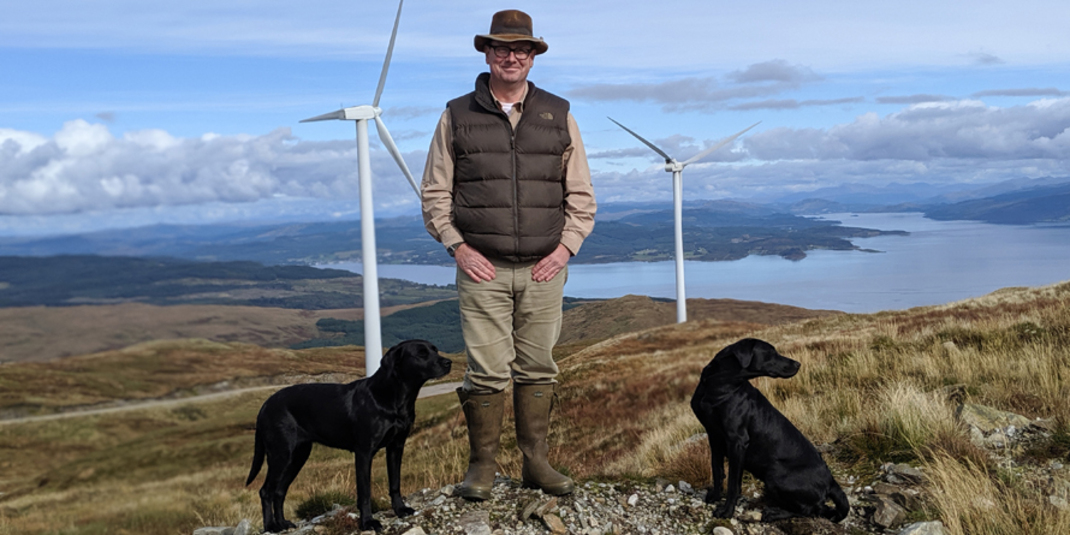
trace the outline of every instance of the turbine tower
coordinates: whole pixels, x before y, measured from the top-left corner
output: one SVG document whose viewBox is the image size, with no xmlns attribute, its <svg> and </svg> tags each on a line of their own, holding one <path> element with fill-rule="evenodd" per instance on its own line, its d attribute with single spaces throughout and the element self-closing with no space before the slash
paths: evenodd
<svg viewBox="0 0 1070 535">
<path fill-rule="evenodd" d="M 380 312 L 372 190 L 371 171 L 368 138 L 368 120 L 374 120 L 378 131 L 380 140 L 396 161 L 418 197 L 420 196 L 419 188 L 380 116 L 382 111 L 378 106 L 384 87 L 396 37 L 403 4 L 401 0 L 399 5 L 381 74 L 372 104 L 343 108 L 333 112 L 300 121 L 307 122 L 330 120 L 355 120 L 358 155 L 359 189 L 360 201 L 362 249 L 364 314 L 364 335 L 366 367 L 366 376 L 371 376 L 379 367 L 382 357 L 382 347 L 380 323 Z"/>
<path fill-rule="evenodd" d="M 677 306 L 677 322 L 682 323 L 687 321 L 684 273 L 684 260 L 682 230 L 682 171 L 688 165 L 704 158 L 720 148 L 730 143 L 746 132 L 755 127 L 759 122 L 730 137 L 724 139 L 687 160 L 681 163 L 641 136 L 613 119 L 608 119 L 649 147 L 665 159 L 665 170 L 673 174 L 674 219 L 675 235 L 676 300 Z"/>
</svg>

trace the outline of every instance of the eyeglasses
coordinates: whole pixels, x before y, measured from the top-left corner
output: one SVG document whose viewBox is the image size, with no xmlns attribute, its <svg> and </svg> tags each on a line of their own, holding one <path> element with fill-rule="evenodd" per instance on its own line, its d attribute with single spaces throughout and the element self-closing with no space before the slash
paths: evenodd
<svg viewBox="0 0 1070 535">
<path fill-rule="evenodd" d="M 533 53 L 534 49 L 533 47 L 524 47 L 514 48 L 502 45 L 491 45 L 490 48 L 492 48 L 496 57 L 500 59 L 504 59 L 508 57 L 510 53 L 513 53 L 518 60 L 525 60 Z"/>
</svg>

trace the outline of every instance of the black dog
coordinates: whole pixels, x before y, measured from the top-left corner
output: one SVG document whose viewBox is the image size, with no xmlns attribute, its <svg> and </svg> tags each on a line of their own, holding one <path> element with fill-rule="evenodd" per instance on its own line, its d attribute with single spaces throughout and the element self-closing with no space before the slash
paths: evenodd
<svg viewBox="0 0 1070 535">
<path fill-rule="evenodd" d="M 763 522 L 799 517 L 820 516 L 839 523 L 850 512 L 847 498 L 818 452 L 805 436 L 764 397 L 748 380 L 755 377 L 791 378 L 799 371 L 800 363 L 779 354 L 772 345 L 758 339 L 744 339 L 721 350 L 704 369 L 698 386 L 691 400 L 692 409 L 707 431 L 711 451 L 713 484 L 706 497 L 706 503 L 713 504 L 721 498 L 724 479 L 724 458 L 728 458 L 728 485 L 724 503 L 713 513 L 720 518 L 731 518 L 740 495 L 743 469 L 747 470 L 764 483 L 767 508 L 763 512 Z M 834 503 L 834 508 L 827 505 L 828 499 Z"/>
<path fill-rule="evenodd" d="M 410 516 L 415 511 L 404 504 L 400 492 L 400 470 L 404 446 L 414 422 L 416 401 L 420 388 L 426 381 L 449 374 L 451 361 L 439 355 L 436 347 L 426 341 L 410 340 L 394 346 L 383 357 L 380 369 L 370 377 L 346 384 L 307 384 L 290 386 L 275 393 L 265 401 L 257 417 L 254 457 L 246 485 L 252 482 L 260 470 L 266 454 L 269 469 L 260 492 L 265 532 L 277 532 L 296 527 L 284 518 L 283 504 L 289 487 L 307 460 L 314 442 L 354 452 L 357 494 L 361 530 L 380 530 L 382 525 L 371 516 L 371 467 L 374 454 L 385 446 L 392 509 L 398 517 Z"/>
</svg>

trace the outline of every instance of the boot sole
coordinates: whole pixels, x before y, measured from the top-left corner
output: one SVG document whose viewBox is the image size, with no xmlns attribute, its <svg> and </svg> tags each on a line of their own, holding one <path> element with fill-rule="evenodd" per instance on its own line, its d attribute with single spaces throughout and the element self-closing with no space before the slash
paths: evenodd
<svg viewBox="0 0 1070 535">
<path fill-rule="evenodd" d="M 523 488 L 534 489 L 538 489 L 549 495 L 558 496 L 567 495 L 573 493 L 575 489 L 574 483 L 570 482 L 568 484 L 557 487 L 545 487 L 526 481 L 522 483 Z"/>
<path fill-rule="evenodd" d="M 465 499 L 471 501 L 485 501 L 491 499 L 491 492 L 489 489 L 485 490 L 466 488 L 461 488 L 459 492 L 460 496 Z"/>
</svg>

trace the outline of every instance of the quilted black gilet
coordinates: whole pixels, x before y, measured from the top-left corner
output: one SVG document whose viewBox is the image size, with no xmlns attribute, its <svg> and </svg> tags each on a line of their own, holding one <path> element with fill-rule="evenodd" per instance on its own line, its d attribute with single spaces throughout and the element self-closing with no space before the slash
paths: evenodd
<svg viewBox="0 0 1070 535">
<path fill-rule="evenodd" d="M 518 262 L 536 261 L 552 252 L 560 242 L 564 221 L 565 192 L 563 154 L 571 143 L 567 128 L 568 102 L 529 83 L 521 118 L 514 130 L 506 114 L 496 106 L 489 89 L 489 73 L 483 73 L 477 78 L 475 91 L 447 103 L 451 115 L 455 167 L 453 206 L 454 223 L 467 244 L 489 257 Z"/>
</svg>

